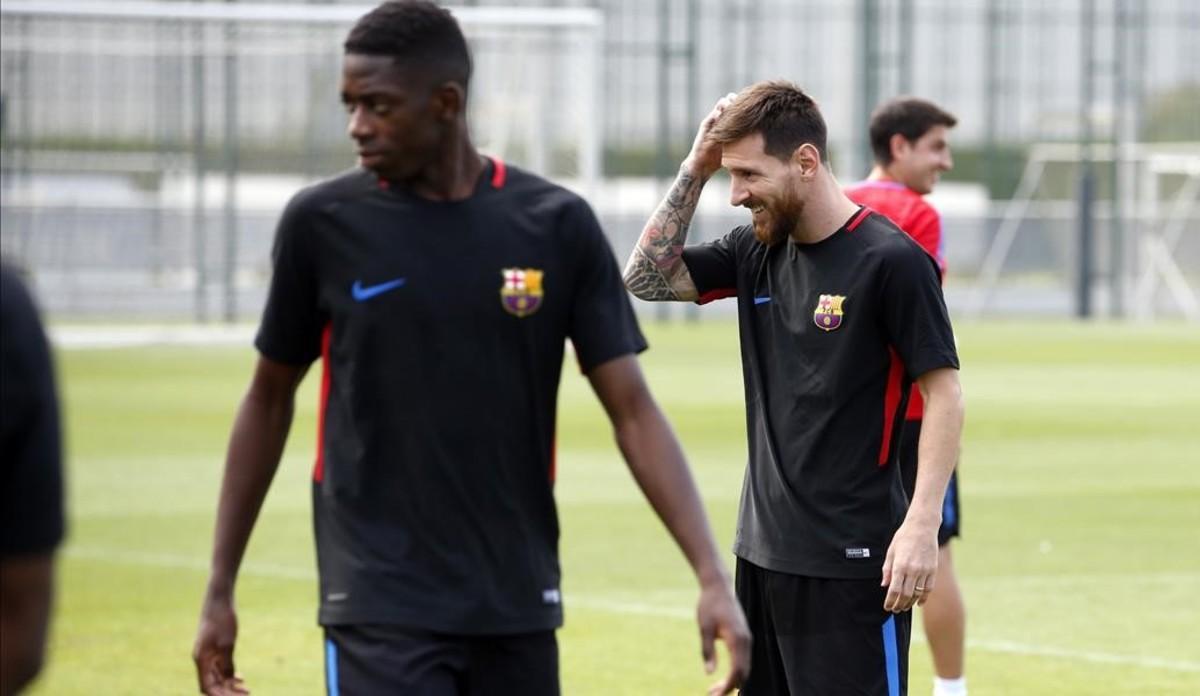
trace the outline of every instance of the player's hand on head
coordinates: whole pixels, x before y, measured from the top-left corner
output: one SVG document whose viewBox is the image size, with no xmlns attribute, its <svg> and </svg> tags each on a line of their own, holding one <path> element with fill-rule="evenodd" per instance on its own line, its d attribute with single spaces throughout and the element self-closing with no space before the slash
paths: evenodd
<svg viewBox="0 0 1200 696">
<path fill-rule="evenodd" d="M 698 131 L 687 159 L 686 165 L 692 172 L 707 178 L 721 168 L 721 145 L 713 142 L 709 135 L 714 126 L 728 107 L 736 98 L 736 93 L 730 93 L 718 100 L 710 112 L 703 120 Z"/>
<path fill-rule="evenodd" d="M 202 612 L 192 655 L 197 671 L 198 684 L 200 692 L 209 696 L 236 696 L 250 693 L 241 677 L 235 673 L 233 654 L 237 631 L 236 614 L 230 602 L 207 599 Z"/>
<path fill-rule="evenodd" d="M 716 641 L 723 641 L 729 654 L 730 667 L 725 677 L 710 687 L 708 693 L 712 696 L 728 694 L 743 683 L 749 674 L 752 637 L 739 603 L 726 583 L 716 583 L 703 588 L 697 610 L 697 616 L 701 635 L 702 655 L 707 673 L 711 674 L 717 667 Z"/>
<path fill-rule="evenodd" d="M 883 609 L 895 613 L 906 611 L 918 604 L 923 604 L 934 588 L 938 560 L 937 527 L 915 523 L 906 519 L 896 532 L 888 549 L 883 567 L 881 586 L 888 588 Z"/>
</svg>

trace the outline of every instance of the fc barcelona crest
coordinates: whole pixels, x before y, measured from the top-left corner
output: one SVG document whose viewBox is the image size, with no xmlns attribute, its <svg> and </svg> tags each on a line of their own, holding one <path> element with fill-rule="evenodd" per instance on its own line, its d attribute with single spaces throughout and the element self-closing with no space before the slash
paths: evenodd
<svg viewBox="0 0 1200 696">
<path fill-rule="evenodd" d="M 845 296 L 821 294 L 814 313 L 814 323 L 824 331 L 833 331 L 841 326 L 844 314 L 843 307 Z"/>
<path fill-rule="evenodd" d="M 543 299 L 543 289 L 542 285 L 543 271 L 536 269 L 506 268 L 501 271 L 503 281 L 500 293 L 504 309 L 517 317 L 526 317 L 539 309 Z"/>
</svg>

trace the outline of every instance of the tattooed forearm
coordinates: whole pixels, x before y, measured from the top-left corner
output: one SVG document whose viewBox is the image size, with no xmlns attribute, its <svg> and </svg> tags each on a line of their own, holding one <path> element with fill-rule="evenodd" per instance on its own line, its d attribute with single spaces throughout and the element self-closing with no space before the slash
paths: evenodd
<svg viewBox="0 0 1200 696">
<path fill-rule="evenodd" d="M 697 298 L 698 293 L 682 258 L 682 254 L 688 230 L 706 180 L 684 169 L 680 173 L 670 191 L 651 217 L 629 259 L 624 272 L 626 287 L 636 296 L 645 300 L 672 300 L 689 301 Z"/>
<path fill-rule="evenodd" d="M 625 285 L 632 294 L 640 299 L 654 301 L 681 300 L 677 295 L 666 278 L 653 261 L 644 253 L 640 247 L 635 247 L 627 264 L 624 274 Z"/>
</svg>

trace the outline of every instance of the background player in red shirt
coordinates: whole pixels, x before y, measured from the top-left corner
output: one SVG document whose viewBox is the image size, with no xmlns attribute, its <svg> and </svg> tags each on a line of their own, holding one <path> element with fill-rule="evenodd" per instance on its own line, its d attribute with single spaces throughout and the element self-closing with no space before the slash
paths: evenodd
<svg viewBox="0 0 1200 696">
<path fill-rule="evenodd" d="M 881 104 L 872 115 L 868 130 L 876 164 L 867 179 L 849 186 L 846 192 L 851 199 L 888 217 L 915 240 L 934 258 L 943 277 L 946 270 L 945 248 L 940 214 L 923 197 L 934 189 L 942 172 L 950 170 L 953 165 L 947 132 L 957 124 L 955 117 L 931 102 L 917 98 L 901 97 Z M 964 669 L 965 607 L 953 567 L 949 540 L 959 534 L 959 511 L 957 478 L 954 474 L 949 483 L 943 507 L 943 522 L 939 534 L 939 560 L 935 586 L 923 606 L 922 616 L 936 671 L 934 696 L 966 695 Z M 906 489 L 911 497 L 916 471 L 917 447 L 924 405 L 920 394 L 914 385 L 901 441 L 900 454 Z"/>
</svg>

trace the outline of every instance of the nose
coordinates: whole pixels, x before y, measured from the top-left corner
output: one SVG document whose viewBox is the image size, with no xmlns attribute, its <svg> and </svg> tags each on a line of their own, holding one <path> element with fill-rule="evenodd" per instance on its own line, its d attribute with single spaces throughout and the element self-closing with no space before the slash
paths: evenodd
<svg viewBox="0 0 1200 696">
<path fill-rule="evenodd" d="M 731 177 L 731 193 L 730 204 L 735 207 L 739 207 L 743 205 L 749 197 L 748 192 L 744 186 L 737 177 Z"/>
<path fill-rule="evenodd" d="M 947 151 L 945 154 L 941 163 L 941 167 L 943 171 L 949 171 L 953 169 L 953 159 L 951 154 Z"/>
<path fill-rule="evenodd" d="M 370 120 L 362 107 L 356 106 L 350 111 L 348 125 L 348 135 L 357 142 L 361 142 L 370 138 L 372 131 Z"/>
</svg>

